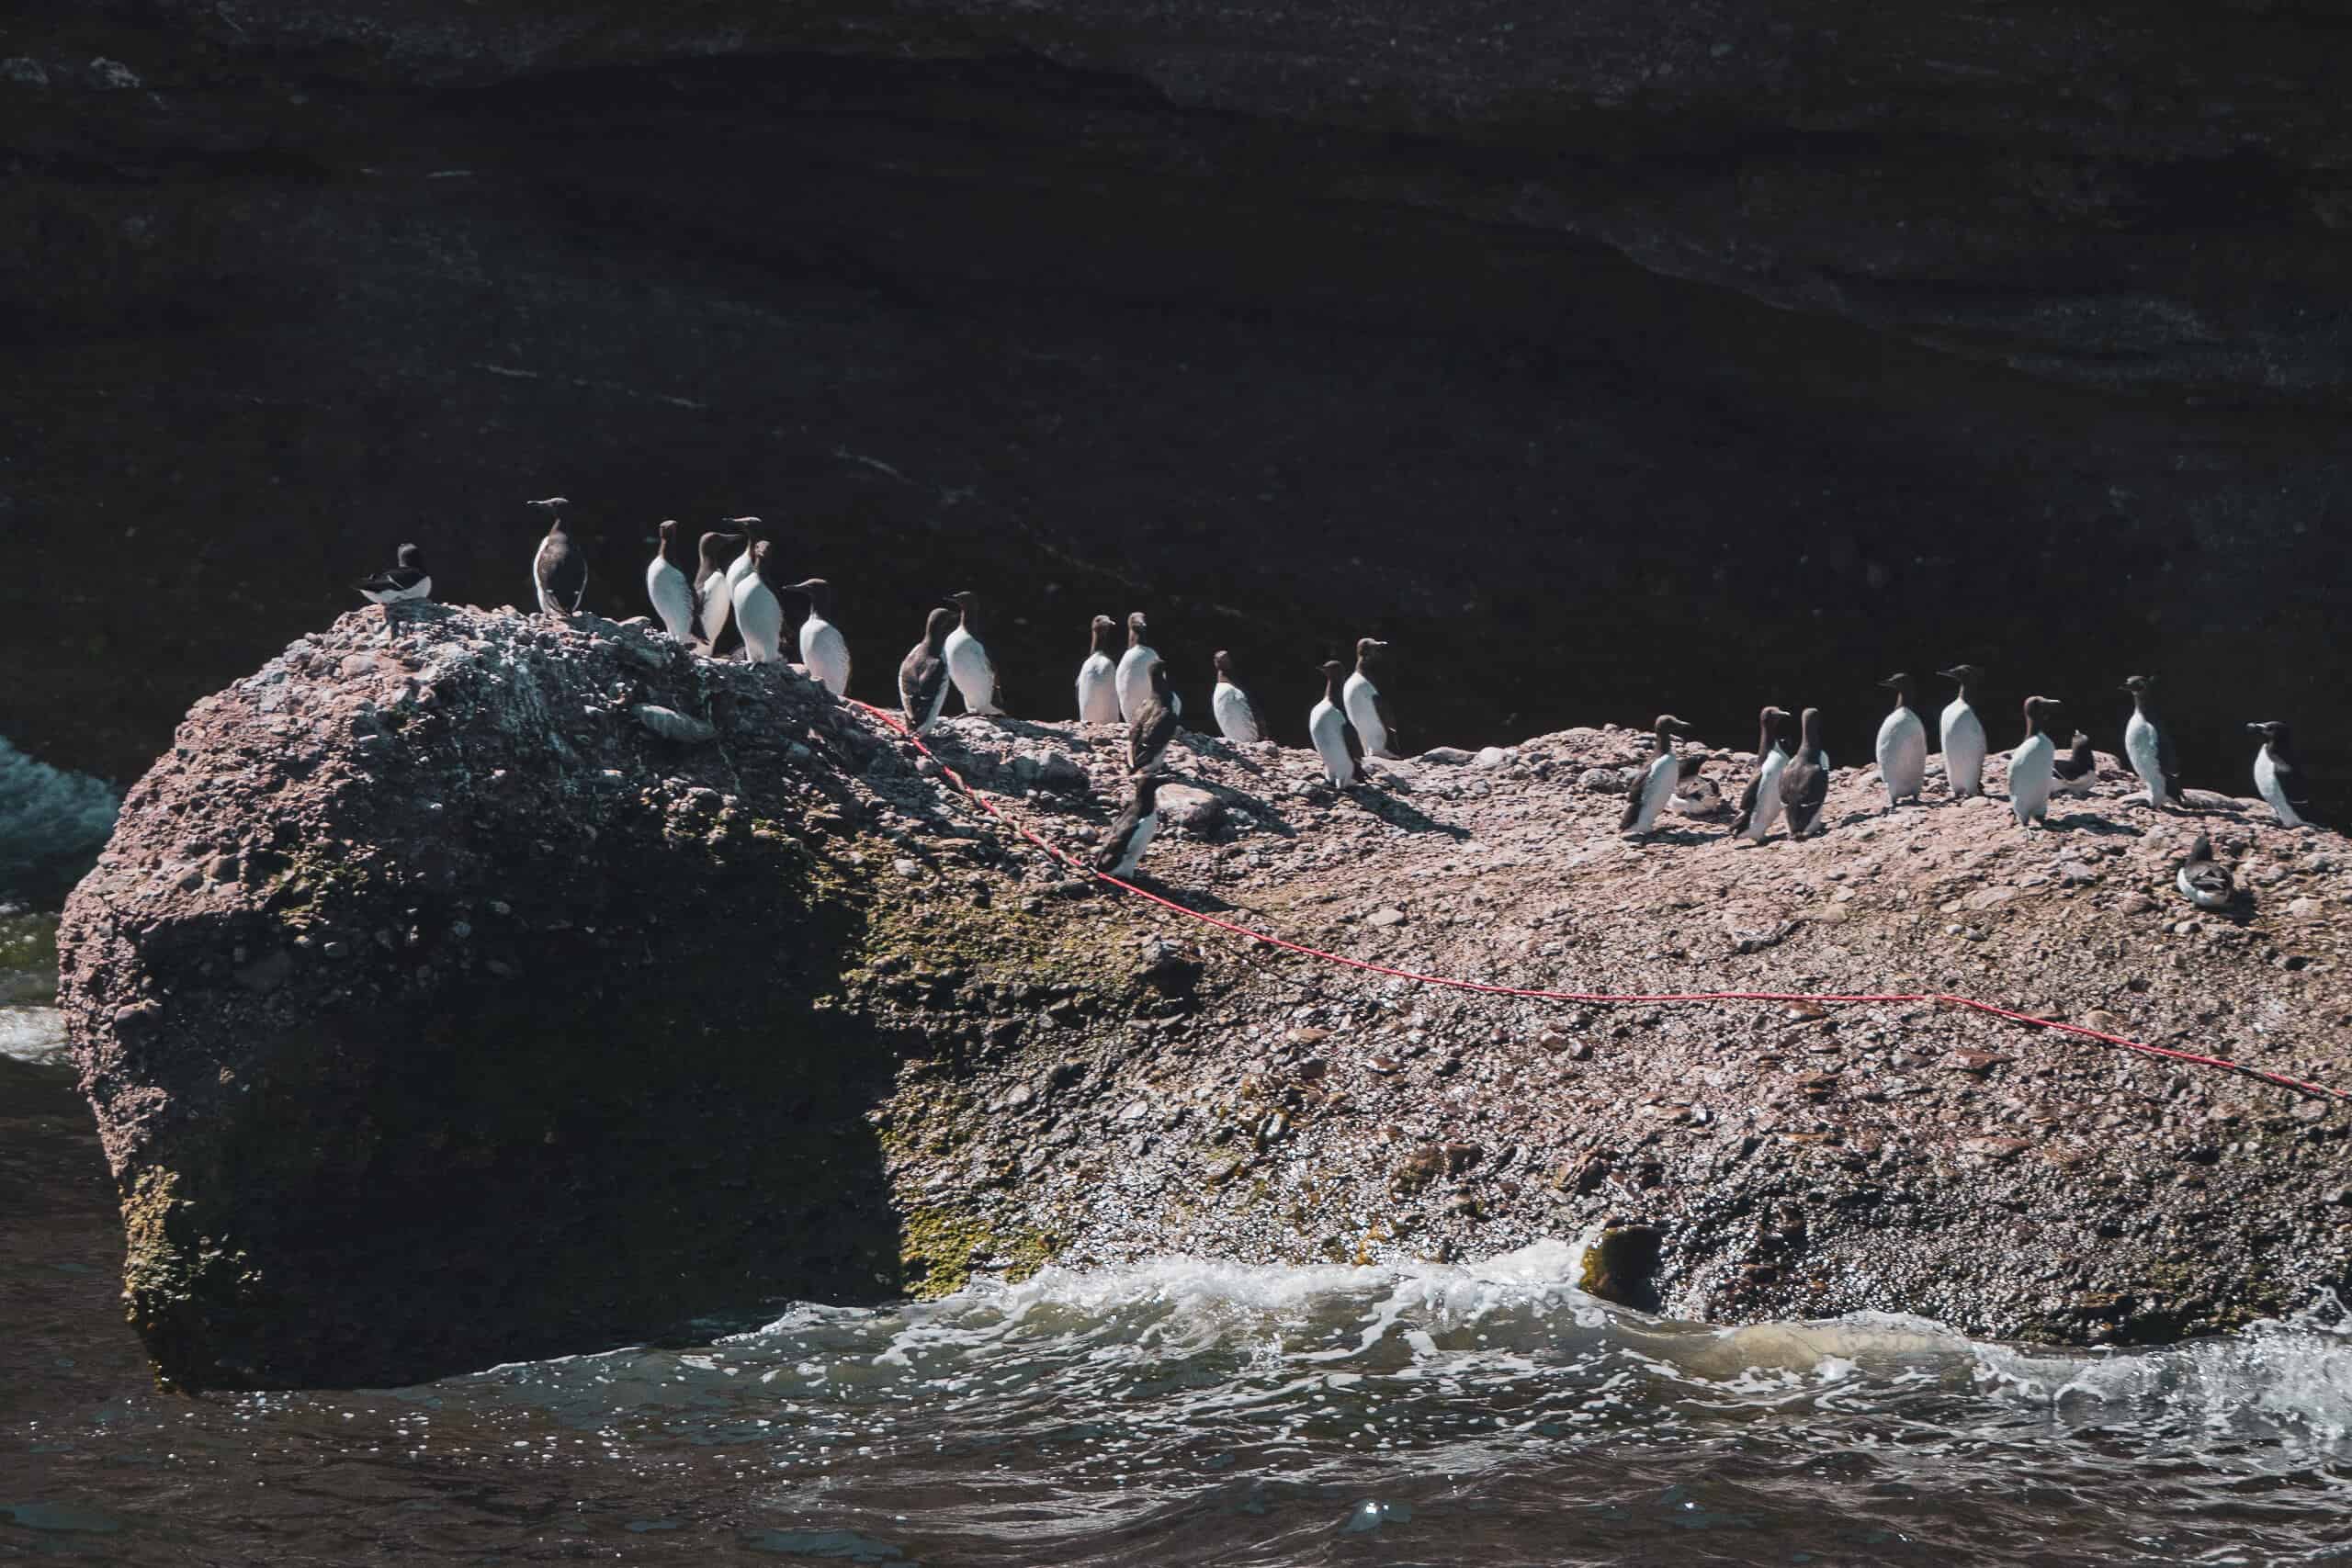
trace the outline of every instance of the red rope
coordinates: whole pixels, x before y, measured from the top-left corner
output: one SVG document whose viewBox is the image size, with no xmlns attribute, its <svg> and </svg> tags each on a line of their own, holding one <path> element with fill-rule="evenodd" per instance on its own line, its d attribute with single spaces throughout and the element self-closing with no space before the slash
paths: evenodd
<svg viewBox="0 0 2352 1568">
<path fill-rule="evenodd" d="M 850 698 L 850 704 L 881 718 L 924 756 L 933 760 L 956 788 L 999 821 L 1054 860 L 1086 875 L 1200 923 L 1263 944 L 1350 968 L 1423 985 L 1497 996 L 1584 1004 L 1669 1004 L 1731 1001 L 1792 1004 L 1934 1004 L 1968 1010 L 2024 1025 L 2077 1036 L 2154 1057 L 2231 1072 L 2309 1095 L 2352 1101 L 2352 1093 L 2220 1057 L 2154 1045 L 2074 1023 L 2040 1018 L 1973 998 L 1941 993 L 1826 994 L 1734 991 L 1649 994 L 1577 992 L 1509 986 L 1420 973 L 1324 951 L 1257 931 L 1190 908 L 1086 864 L 1006 814 L 935 754 L 898 714 Z"/>
</svg>

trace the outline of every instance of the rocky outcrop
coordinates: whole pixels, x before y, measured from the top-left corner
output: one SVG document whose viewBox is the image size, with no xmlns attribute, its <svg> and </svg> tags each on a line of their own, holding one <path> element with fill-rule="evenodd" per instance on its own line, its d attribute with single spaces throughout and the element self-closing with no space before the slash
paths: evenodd
<svg viewBox="0 0 2352 1568">
<path fill-rule="evenodd" d="M 1983 6 L 1377 0 L 1340 6 L 1104 6 L 1097 0 L 809 6 L 362 0 L 244 8 L 39 1 L 0 39 L 0 145 L 9 163 L 0 304 L 20 329 L 0 414 L 37 460 L 0 470 L 0 507 L 19 575 L 0 731 L 60 766 L 129 777 L 189 705 L 347 603 L 336 588 L 419 537 L 447 596 L 495 604 L 526 594 L 527 495 L 571 495 L 595 610 L 631 615 L 655 520 L 747 511 L 786 518 L 855 620 L 907 623 L 944 587 L 1000 593 L 994 649 L 1016 694 L 1060 694 L 1091 613 L 1150 609 L 1197 700 L 1216 646 L 1267 671 L 1368 632 L 1395 636 L 1443 739 L 1472 745 L 1666 703 L 1732 733 L 1760 697 L 1713 680 L 1729 648 L 1797 688 L 1862 694 L 1896 663 L 1985 662 L 2008 690 L 2068 695 L 2109 745 L 2124 672 L 2161 666 L 2195 773 L 2242 789 L 2245 719 L 2289 716 L 2342 777 L 2352 716 L 2332 671 L 2345 536 L 2352 114 L 2338 85 L 2346 18 L 2335 4 Z"/>
<path fill-rule="evenodd" d="M 639 626 L 423 605 L 348 615 L 190 712 L 65 914 L 60 997 L 123 1202 L 129 1311 L 168 1374 L 196 1384 L 382 1382 L 705 1325 L 796 1296 L 853 1301 L 952 1289 L 974 1274 L 1185 1251 L 1254 1260 L 1458 1256 L 1558 1235 L 1589 1240 L 1589 1284 L 1616 1299 L 1724 1322 L 1872 1308 L 1928 1314 L 1975 1334 L 2079 1342 L 2168 1337 L 2222 1327 L 2348 1281 L 2343 1112 L 2274 1088 L 1927 1006 L 1563 1006 L 1426 988 L 1252 944 L 1089 884 L 999 829 L 880 725 L 788 671 L 698 660 Z M 1611 785 L 1642 744 L 1631 731 L 1582 729 L 1382 767 L 1375 788 L 1334 796 L 1306 753 L 1186 739 L 1148 872 L 1193 908 L 1385 964 L 1512 985 L 1617 990 L 1953 991 L 2343 1085 L 2349 854 L 2337 835 L 2282 830 L 2216 796 L 2193 822 L 2130 806 L 2120 774 L 2044 834 L 2023 834 L 1998 800 L 1881 813 L 1867 773 L 1839 773 L 1822 838 L 1755 849 L 1681 818 L 1648 845 L 1622 842 Z M 938 753 L 1058 842 L 1108 820 L 1123 750 L 1116 731 L 963 718 L 942 727 Z M 2192 829 L 2210 831 L 2251 893 L 2237 911 L 2199 915 L 2169 891 L 2173 863 Z"/>
</svg>

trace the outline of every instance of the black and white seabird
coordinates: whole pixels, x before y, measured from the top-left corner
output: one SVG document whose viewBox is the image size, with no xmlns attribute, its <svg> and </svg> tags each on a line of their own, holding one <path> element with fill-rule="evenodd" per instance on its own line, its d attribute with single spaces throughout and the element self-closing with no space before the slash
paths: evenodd
<svg viewBox="0 0 2352 1568">
<path fill-rule="evenodd" d="M 763 520 L 755 516 L 747 515 L 721 520 L 721 526 L 741 535 L 745 540 L 743 551 L 733 558 L 728 567 L 724 581 L 727 596 L 731 605 L 736 591 L 743 580 L 754 568 L 750 547 L 758 541 L 772 536 Z"/>
<path fill-rule="evenodd" d="M 665 520 L 659 524 L 657 549 L 647 568 L 646 583 L 650 602 L 670 637 L 684 642 L 694 635 L 695 616 L 695 563 L 687 559 L 680 525 L 674 520 Z"/>
<path fill-rule="evenodd" d="M 957 611 L 941 606 L 929 612 L 924 637 L 904 658 L 899 671 L 899 688 L 905 717 L 917 735 L 928 733 L 944 709 L 950 681 L 944 652 L 944 642 L 957 622 Z"/>
<path fill-rule="evenodd" d="M 415 544 L 402 544 L 397 549 L 395 566 L 355 584 L 356 590 L 371 602 L 385 605 L 430 598 L 432 579 L 424 564 L 420 548 Z"/>
<path fill-rule="evenodd" d="M 2088 735 L 2077 729 L 2073 734 L 2069 750 L 2058 754 L 2053 761 L 2052 788 L 2053 793 L 2079 796 L 2087 795 L 2096 782 L 2098 768 L 2097 759 Z"/>
<path fill-rule="evenodd" d="M 1325 695 L 1310 711 L 1308 729 L 1311 742 L 1324 767 L 1328 782 L 1338 787 L 1363 782 L 1362 740 L 1346 713 L 1342 685 L 1349 667 L 1335 659 L 1320 666 L 1326 680 Z"/>
<path fill-rule="evenodd" d="M 1818 708 L 1804 708 L 1800 720 L 1801 743 L 1795 755 L 1783 766 L 1779 776 L 1779 793 L 1792 841 L 1806 837 L 1817 824 L 1825 806 L 1830 781 L 1830 768 L 1822 746 L 1822 722 Z"/>
<path fill-rule="evenodd" d="M 961 697 L 966 713 L 981 716 L 1000 716 L 998 674 L 977 632 L 977 594 L 967 589 L 947 595 L 948 602 L 958 607 L 959 622 L 947 637 L 944 649 L 950 675 Z"/>
<path fill-rule="evenodd" d="M 1076 690 L 1080 722 L 1086 724 L 1109 724 L 1122 721 L 1116 671 L 1118 623 L 1108 615 L 1095 615 L 1091 625 L 1091 649 L 1078 672 Z"/>
<path fill-rule="evenodd" d="M 1955 799 L 1983 795 L 1983 770 L 1989 750 L 1984 728 L 1971 701 L 1972 687 L 1984 677 L 1984 669 L 1965 662 L 1942 671 L 1939 673 L 1958 682 L 1960 691 L 1940 715 L 1940 743 L 1949 794 Z"/>
<path fill-rule="evenodd" d="M 1911 677 L 1900 671 L 1878 682 L 1895 693 L 1894 705 L 1883 719 L 1877 736 L 1875 752 L 1890 811 L 1905 799 L 1917 802 L 1923 789 L 1927 752 L 1927 738 L 1923 724 L 1911 705 Z"/>
<path fill-rule="evenodd" d="M 1129 773 L 1139 773 L 1158 769 L 1179 729 L 1165 661 L 1155 660 L 1147 669 L 1152 690 L 1136 721 L 1129 728 Z"/>
<path fill-rule="evenodd" d="M 2304 775 L 2294 761 L 2290 726 L 2281 721 L 2260 721 L 2249 723 L 2246 729 L 2266 739 L 2253 763 L 2253 775 L 2259 795 L 2270 807 L 2279 826 L 2290 828 L 2305 825 L 2301 812 L 2309 809 Z"/>
<path fill-rule="evenodd" d="M 1681 756 L 1679 765 L 1679 781 L 1668 802 L 1669 808 L 1681 815 L 1695 818 L 1711 818 L 1726 809 L 1720 784 L 1702 771 L 1707 759 L 1702 751 Z"/>
<path fill-rule="evenodd" d="M 1151 773 L 1140 771 L 1132 775 L 1133 794 L 1125 809 L 1101 838 L 1092 863 L 1094 869 L 1123 880 L 1133 876 L 1159 826 L 1156 800 L 1157 779 Z"/>
<path fill-rule="evenodd" d="M 1371 671 L 1382 659 L 1390 645 L 1384 641 L 1367 637 L 1358 640 L 1356 667 L 1345 683 L 1344 699 L 1348 716 L 1359 734 L 1367 755 L 1392 760 L 1399 755 L 1399 735 L 1392 709 L 1372 678 Z"/>
<path fill-rule="evenodd" d="M 1271 729 L 1253 696 L 1238 685 L 1232 656 L 1228 650 L 1216 650 L 1213 660 L 1216 675 L 1212 702 L 1213 712 L 1224 739 L 1238 744 L 1252 744 L 1269 738 Z"/>
<path fill-rule="evenodd" d="M 715 653 L 722 632 L 730 622 L 732 601 L 727 583 L 729 566 L 746 552 L 748 537 L 739 532 L 713 530 L 700 536 L 695 580 L 697 626 L 704 643 Z"/>
<path fill-rule="evenodd" d="M 781 597 L 789 586 L 780 582 L 776 561 L 776 543 L 771 539 L 755 540 L 747 553 L 752 568 L 742 576 L 734 592 L 733 616 L 743 638 L 746 660 L 752 663 L 780 662 L 785 657 L 785 615 Z"/>
<path fill-rule="evenodd" d="M 2122 688 L 2132 694 L 2135 708 L 2125 731 L 2125 758 L 2147 787 L 2150 807 L 2162 811 L 2177 801 L 2180 789 L 2177 758 L 2169 734 L 2162 730 L 2151 698 L 2154 677 L 2136 674 L 2128 678 Z"/>
<path fill-rule="evenodd" d="M 838 697 L 844 695 L 850 681 L 851 659 L 843 636 L 831 619 L 831 590 L 826 580 L 811 578 L 783 590 L 806 599 L 810 608 L 799 629 L 799 649 L 808 675 Z"/>
<path fill-rule="evenodd" d="M 2055 745 L 2043 726 L 2047 712 L 2063 705 L 2056 700 L 2030 695 L 2021 705 L 2028 730 L 2024 739 L 2011 754 L 2008 766 L 2008 788 L 2013 809 L 2019 825 L 2030 828 L 2046 821 L 2057 756 Z"/>
<path fill-rule="evenodd" d="M 540 543 L 532 565 L 539 611 L 551 615 L 567 616 L 578 611 L 589 578 L 585 556 L 575 547 L 563 523 L 562 511 L 569 503 L 565 497 L 552 497 L 527 503 L 548 512 L 552 522 L 548 532 Z"/>
<path fill-rule="evenodd" d="M 1136 611 L 1127 617 L 1128 645 L 1119 660 L 1115 671 L 1115 688 L 1120 717 L 1133 724 L 1152 690 L 1148 670 L 1149 663 L 1159 657 L 1147 640 L 1148 628 L 1145 614 Z M 1172 701 L 1173 711 L 1181 716 L 1182 709 L 1180 695 Z"/>
<path fill-rule="evenodd" d="M 1661 715 L 1655 720 L 1653 758 L 1629 795 L 1627 806 L 1620 823 L 1620 832 L 1641 837 L 1652 832 L 1656 819 L 1680 781 L 1680 767 L 1673 738 L 1689 732 L 1690 725 L 1672 715 Z"/>
<path fill-rule="evenodd" d="M 2231 904 L 2236 894 L 2231 872 L 2213 858 L 2209 836 L 2199 833 L 2196 839 L 2188 856 L 2177 869 L 2176 885 L 2178 891 L 2199 908 L 2219 909 Z"/>
<path fill-rule="evenodd" d="M 1792 715 L 1770 705 L 1759 712 L 1759 737 L 1755 771 L 1742 794 L 1738 814 L 1732 829 L 1733 836 L 1744 836 L 1758 843 L 1764 841 L 1782 811 L 1778 781 L 1791 756 L 1786 739 L 1786 728 Z"/>
</svg>

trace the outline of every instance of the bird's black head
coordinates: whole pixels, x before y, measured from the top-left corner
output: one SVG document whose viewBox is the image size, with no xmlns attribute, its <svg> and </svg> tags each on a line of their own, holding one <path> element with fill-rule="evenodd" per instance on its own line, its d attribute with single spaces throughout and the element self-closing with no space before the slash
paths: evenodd
<svg viewBox="0 0 2352 1568">
<path fill-rule="evenodd" d="M 1389 647 L 1386 642 L 1370 637 L 1359 638 L 1355 647 L 1359 667 L 1370 668 Z"/>
<path fill-rule="evenodd" d="M 2246 724 L 2247 731 L 2264 736 L 2267 741 L 2286 745 L 2290 739 L 2290 727 L 2282 721 L 2256 721 Z"/>
<path fill-rule="evenodd" d="M 946 637 L 957 625 L 958 615 L 956 610 L 944 607 L 934 607 L 929 613 L 926 624 L 926 640 L 934 650 L 942 646 Z"/>
<path fill-rule="evenodd" d="M 720 519 L 722 526 L 748 539 L 757 539 L 766 536 L 765 525 L 758 516 L 744 516 Z"/>
<path fill-rule="evenodd" d="M 1669 735 L 1685 735 L 1690 732 L 1691 725 L 1669 714 L 1661 714 L 1655 721 L 1654 729 L 1658 733 Z"/>
<path fill-rule="evenodd" d="M 528 502 L 525 503 L 531 507 L 544 509 L 552 513 L 560 515 L 562 510 L 570 504 L 567 498 L 557 496 Z"/>
<path fill-rule="evenodd" d="M 2030 695 L 2024 701 L 2022 706 L 2023 714 L 2030 722 L 2039 721 L 2052 710 L 2063 705 L 2060 700 L 2036 695 Z"/>
<path fill-rule="evenodd" d="M 413 570 L 423 570 L 424 565 L 421 550 L 414 543 L 400 545 L 396 558 L 399 567 Z"/>
<path fill-rule="evenodd" d="M 1319 671 L 1329 679 L 1335 679 L 1345 674 L 1348 667 L 1341 661 L 1337 660 L 1329 660 L 1319 666 Z"/>
<path fill-rule="evenodd" d="M 2136 674 L 2127 678 L 2121 688 L 2137 695 L 2143 694 L 2152 690 L 2155 682 L 2154 677 Z"/>
<path fill-rule="evenodd" d="M 1781 709 L 1775 705 L 1768 705 L 1759 712 L 1759 722 L 1763 725 L 1777 729 L 1782 726 L 1792 716 L 1788 710 Z"/>
<path fill-rule="evenodd" d="M 1820 709 L 1807 706 L 1802 713 L 1800 723 L 1804 744 L 1808 747 L 1818 749 L 1822 733 L 1822 720 Z"/>
<path fill-rule="evenodd" d="M 810 601 L 812 607 L 821 614 L 828 608 L 831 592 L 830 584 L 825 579 L 810 578 L 796 584 L 787 585 L 786 591 L 799 594 Z"/>
<path fill-rule="evenodd" d="M 1968 663 L 1961 663 L 1939 671 L 1941 676 L 1961 682 L 1963 686 L 1974 683 L 1982 679 L 1985 672 L 1983 668 Z"/>
<path fill-rule="evenodd" d="M 679 527 L 677 521 L 673 519 L 664 519 L 658 525 L 657 532 L 660 542 L 665 553 L 675 541 Z"/>
<path fill-rule="evenodd" d="M 1149 661 L 1147 667 L 1147 676 L 1155 693 L 1164 697 L 1170 694 L 1170 684 L 1166 660 L 1155 658 Z"/>
<path fill-rule="evenodd" d="M 1214 653 L 1213 661 L 1216 671 L 1222 678 L 1230 682 L 1238 681 L 1233 658 L 1228 650 L 1219 649 Z"/>
<path fill-rule="evenodd" d="M 1130 637 L 1131 642 L 1139 642 L 1148 630 L 1147 617 L 1143 612 L 1135 612 L 1130 614 L 1126 619 L 1126 625 Z"/>
<path fill-rule="evenodd" d="M 955 605 L 963 610 L 968 611 L 976 604 L 978 596 L 974 591 L 961 590 L 945 595 L 946 602 Z"/>
</svg>

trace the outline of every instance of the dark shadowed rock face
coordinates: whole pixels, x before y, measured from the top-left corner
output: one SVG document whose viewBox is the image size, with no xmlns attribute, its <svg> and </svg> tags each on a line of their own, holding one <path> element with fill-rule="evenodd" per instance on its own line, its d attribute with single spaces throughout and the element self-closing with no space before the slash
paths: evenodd
<svg viewBox="0 0 2352 1568">
<path fill-rule="evenodd" d="M 2349 1283 L 2342 1111 L 2229 1074 L 2189 1070 L 1935 1007 L 1567 1006 L 1424 988 L 1236 942 L 1142 902 L 1099 894 L 1000 831 L 878 726 L 783 668 L 710 663 L 636 626 L 431 606 L 350 614 L 191 711 L 69 907 L 60 935 L 62 1008 L 123 1203 L 129 1311 L 167 1373 L 193 1384 L 385 1382 L 737 1320 L 785 1297 L 854 1301 L 1176 1250 L 1250 1261 L 1460 1257 L 1559 1235 L 1589 1242 L 1587 1287 L 1613 1300 L 1726 1323 L 1870 1309 L 1927 1313 L 1976 1335 L 2082 1342 L 2160 1339 L 2230 1326 Z M 2345 969 L 2352 855 L 2336 834 L 2278 829 L 2247 802 L 2201 795 L 2195 821 L 2136 808 L 2111 758 L 2093 796 L 2028 836 L 1997 799 L 1882 813 L 1868 773 L 1839 773 L 1816 840 L 1754 849 L 1679 816 L 1649 845 L 1623 843 L 1610 779 L 1645 742 L 1611 728 L 1380 767 L 1375 790 L 1335 798 L 1309 753 L 1185 738 L 1172 755 L 1196 827 L 1167 829 L 1146 868 L 1199 908 L 1385 964 L 1510 985 L 1620 991 L 1954 991 L 2333 1083 L 2352 1082 Z M 1057 840 L 1079 847 L 1114 810 L 1125 750 L 1119 730 L 956 718 L 936 739 L 942 756 Z M 2249 894 L 2230 914 L 2198 915 L 2170 887 L 2192 831 L 2209 832 Z M 1718 753 L 1712 771 L 1736 796 L 1745 767 Z"/>
<path fill-rule="evenodd" d="M 446 595 L 492 603 L 526 597 L 529 494 L 574 496 L 597 609 L 633 614 L 654 521 L 755 511 L 790 523 L 793 558 L 841 583 L 845 625 L 911 626 L 943 585 L 995 592 L 995 648 L 1019 708 L 1058 714 L 1092 613 L 1146 607 L 1196 697 L 1216 646 L 1295 686 L 1323 650 L 1375 629 L 1396 639 L 1437 738 L 1472 743 L 1661 705 L 1725 727 L 1761 700 L 1825 701 L 1858 753 L 1876 675 L 1972 657 L 2007 694 L 2063 694 L 2111 747 L 2122 672 L 2159 669 L 2199 782 L 2243 787 L 2245 718 L 2297 718 L 2320 761 L 2347 759 L 2331 617 L 2344 583 L 2352 117 L 2337 80 L 2347 23 L 2337 5 L 1849 7 L 1388 1 L 1312 8 L 1110 5 L 645 7 L 338 1 L 249 16 L 191 6 L 40 5 L 0 49 L 0 143 L 11 159 L 0 304 L 22 328 L 0 404 L 24 457 L 0 476 L 11 562 L 0 602 L 19 634 L 0 730 L 60 764 L 130 776 L 188 704 L 347 602 L 336 587 L 419 538 Z M 1305 700 L 1270 705 L 1294 739 Z"/>
</svg>

